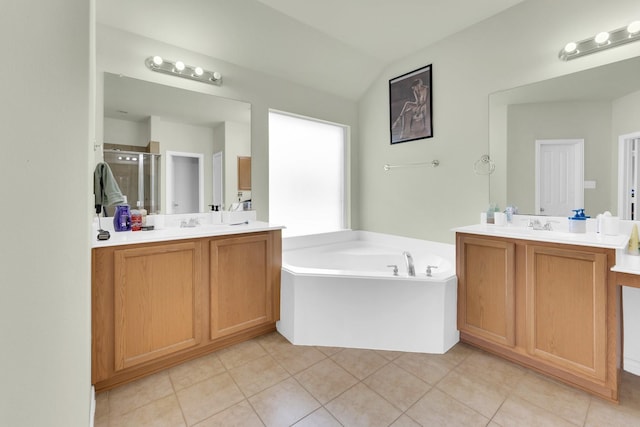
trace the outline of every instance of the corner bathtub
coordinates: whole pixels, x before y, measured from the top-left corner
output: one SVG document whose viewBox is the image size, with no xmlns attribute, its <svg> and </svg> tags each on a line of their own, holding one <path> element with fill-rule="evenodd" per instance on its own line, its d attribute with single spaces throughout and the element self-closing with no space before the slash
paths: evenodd
<svg viewBox="0 0 640 427">
<path fill-rule="evenodd" d="M 457 280 L 454 267 L 455 249 L 453 245 L 362 231 L 345 231 L 318 235 L 284 238 L 283 245 L 281 296 L 281 318 L 277 325 L 278 331 L 294 344 L 432 353 L 444 353 L 460 340 L 456 326 Z M 403 255 L 404 250 L 410 252 L 414 260 L 416 277 L 408 277 Z M 438 266 L 432 272 L 432 278 L 426 275 L 427 265 Z M 398 276 L 394 276 L 391 268 L 386 266 L 394 264 L 398 266 Z"/>
</svg>

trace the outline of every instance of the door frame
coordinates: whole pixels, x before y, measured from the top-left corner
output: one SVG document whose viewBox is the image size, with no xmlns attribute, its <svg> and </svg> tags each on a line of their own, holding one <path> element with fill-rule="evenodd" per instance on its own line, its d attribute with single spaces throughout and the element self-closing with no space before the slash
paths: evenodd
<svg viewBox="0 0 640 427">
<path fill-rule="evenodd" d="M 225 188 L 224 175 L 224 151 L 218 151 L 213 154 L 212 161 L 212 204 L 216 205 L 217 202 L 219 202 L 220 210 L 224 210 L 225 196 L 224 192 Z M 216 196 L 216 191 L 219 191 L 219 201 Z M 215 165 L 218 160 L 219 162 L 219 166 Z"/>
<path fill-rule="evenodd" d="M 631 168 L 631 157 L 627 155 L 629 150 L 628 146 L 628 142 L 636 139 L 640 139 L 640 131 L 618 136 L 618 208 L 617 213 L 620 219 L 632 219 L 627 217 L 627 209 L 631 203 L 630 191 L 630 187 L 635 184 L 631 182 L 631 177 L 628 176 Z M 635 200 L 638 200 L 638 194 L 635 195 Z M 636 175 L 640 172 L 637 168 L 636 170 Z M 637 217 L 637 212 L 635 212 L 635 216 Z M 639 155 L 636 152 L 636 157 Z"/>
<path fill-rule="evenodd" d="M 574 187 L 575 201 L 578 206 L 584 207 L 584 139 L 537 139 L 535 142 L 535 215 L 546 215 L 540 212 L 540 197 L 541 181 L 540 158 L 541 147 L 544 145 L 574 145 L 574 175 L 575 173 Z"/>
<path fill-rule="evenodd" d="M 171 151 L 166 151 L 166 165 L 166 177 L 165 182 L 166 186 L 165 211 L 168 214 L 174 214 L 172 203 L 174 189 L 173 188 L 173 174 L 174 176 L 173 166 L 174 158 L 179 157 L 195 158 L 198 159 L 198 184 L 199 188 L 198 195 L 198 212 L 204 212 L 204 154 L 200 153 L 195 153 Z"/>
</svg>

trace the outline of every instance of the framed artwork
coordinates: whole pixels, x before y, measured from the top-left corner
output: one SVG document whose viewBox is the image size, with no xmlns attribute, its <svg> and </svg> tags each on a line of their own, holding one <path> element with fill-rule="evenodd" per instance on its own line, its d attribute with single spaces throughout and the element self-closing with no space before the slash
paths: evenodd
<svg viewBox="0 0 640 427">
<path fill-rule="evenodd" d="M 433 137 L 432 112 L 432 64 L 389 80 L 390 135 L 392 144 Z"/>
</svg>

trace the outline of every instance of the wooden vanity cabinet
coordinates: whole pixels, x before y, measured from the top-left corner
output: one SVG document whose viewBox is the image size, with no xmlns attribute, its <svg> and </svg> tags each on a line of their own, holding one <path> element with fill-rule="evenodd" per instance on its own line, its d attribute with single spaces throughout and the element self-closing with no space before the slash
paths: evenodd
<svg viewBox="0 0 640 427">
<path fill-rule="evenodd" d="M 92 249 L 92 382 L 98 391 L 105 390 L 216 350 L 274 330 L 279 313 L 281 254 L 281 231 L 275 231 L 99 248 Z"/>
<path fill-rule="evenodd" d="M 551 243 L 458 233 L 456 239 L 458 283 L 458 326 L 462 340 L 612 401 L 618 401 L 620 352 L 617 345 L 620 328 L 617 307 L 621 296 L 611 269 L 615 261 L 615 251 L 611 249 Z"/>
</svg>

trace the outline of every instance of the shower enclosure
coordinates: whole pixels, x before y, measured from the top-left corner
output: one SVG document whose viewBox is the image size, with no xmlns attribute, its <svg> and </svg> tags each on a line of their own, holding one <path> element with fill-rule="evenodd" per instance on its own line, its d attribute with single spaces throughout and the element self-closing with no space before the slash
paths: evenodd
<svg viewBox="0 0 640 427">
<path fill-rule="evenodd" d="M 128 204 L 135 208 L 139 206 L 145 208 L 149 214 L 160 212 L 160 189 L 159 185 L 160 177 L 160 154 L 149 153 L 108 149 L 104 149 L 104 161 L 109 165 L 122 193 L 127 196 Z"/>
</svg>

